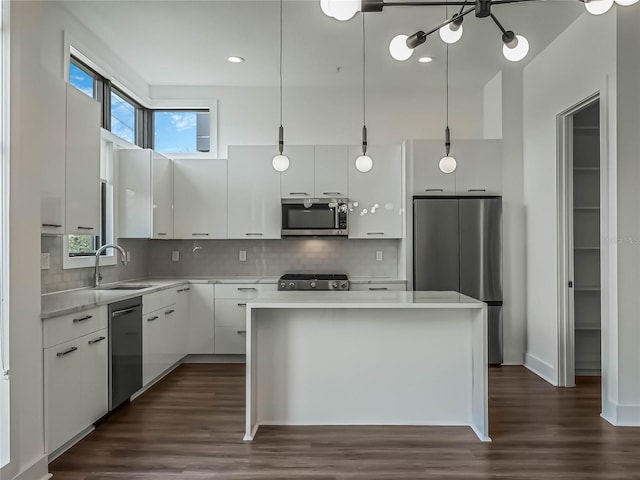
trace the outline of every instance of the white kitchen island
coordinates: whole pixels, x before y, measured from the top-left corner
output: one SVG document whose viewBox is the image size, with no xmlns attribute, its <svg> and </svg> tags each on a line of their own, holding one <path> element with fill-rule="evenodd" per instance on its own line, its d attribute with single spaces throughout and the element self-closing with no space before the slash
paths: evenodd
<svg viewBox="0 0 640 480">
<path fill-rule="evenodd" d="M 313 292 L 295 291 L 264 294 L 247 304 L 246 333 L 246 425 L 245 440 L 253 440 L 260 425 L 449 425 L 470 426 L 481 441 L 490 441 L 488 430 L 487 331 L 487 309 L 484 303 L 455 292 Z"/>
</svg>

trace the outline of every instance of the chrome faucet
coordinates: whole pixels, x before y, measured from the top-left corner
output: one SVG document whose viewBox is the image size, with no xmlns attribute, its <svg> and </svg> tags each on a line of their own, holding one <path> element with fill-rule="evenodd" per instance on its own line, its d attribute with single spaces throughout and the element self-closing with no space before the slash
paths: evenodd
<svg viewBox="0 0 640 480">
<path fill-rule="evenodd" d="M 98 249 L 95 254 L 95 259 L 94 282 L 94 288 L 100 287 L 100 282 L 102 279 L 100 272 L 100 264 L 99 260 L 102 252 L 108 248 L 113 248 L 120 251 L 122 257 L 121 261 L 123 265 L 126 265 L 127 263 L 125 250 L 120 246 L 116 244 L 105 244 Z"/>
</svg>

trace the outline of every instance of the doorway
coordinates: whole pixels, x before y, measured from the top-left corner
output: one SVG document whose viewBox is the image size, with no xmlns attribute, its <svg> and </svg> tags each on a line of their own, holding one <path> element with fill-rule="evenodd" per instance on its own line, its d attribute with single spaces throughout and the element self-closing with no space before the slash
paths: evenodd
<svg viewBox="0 0 640 480">
<path fill-rule="evenodd" d="M 559 240 L 560 260 L 560 340 L 559 385 L 564 386 L 576 386 L 576 376 L 600 376 L 602 367 L 602 341 L 601 228 L 602 221 L 601 162 L 602 153 L 600 107 L 599 95 L 594 95 L 559 116 L 560 148 L 559 156 L 560 230 Z"/>
</svg>

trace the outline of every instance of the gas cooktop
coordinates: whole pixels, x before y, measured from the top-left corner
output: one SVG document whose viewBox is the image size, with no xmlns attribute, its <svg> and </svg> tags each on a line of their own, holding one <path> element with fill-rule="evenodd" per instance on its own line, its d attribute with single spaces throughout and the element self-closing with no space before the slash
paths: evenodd
<svg viewBox="0 0 640 480">
<path fill-rule="evenodd" d="M 349 281 L 347 275 L 343 274 L 285 274 L 279 279 L 278 290 L 349 290 Z"/>
</svg>

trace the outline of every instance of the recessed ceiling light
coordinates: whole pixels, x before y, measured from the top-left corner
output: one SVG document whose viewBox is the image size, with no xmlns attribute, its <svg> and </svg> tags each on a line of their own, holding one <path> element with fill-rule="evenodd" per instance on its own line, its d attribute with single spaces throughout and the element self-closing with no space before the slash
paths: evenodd
<svg viewBox="0 0 640 480">
<path fill-rule="evenodd" d="M 231 57 L 227 57 L 227 60 L 232 63 L 241 63 L 245 61 L 246 60 L 242 57 L 236 56 L 229 56 Z"/>
<path fill-rule="evenodd" d="M 420 57 L 418 60 L 419 63 L 430 63 L 434 60 L 433 59 L 432 57 L 424 56 L 425 57 Z"/>
</svg>

